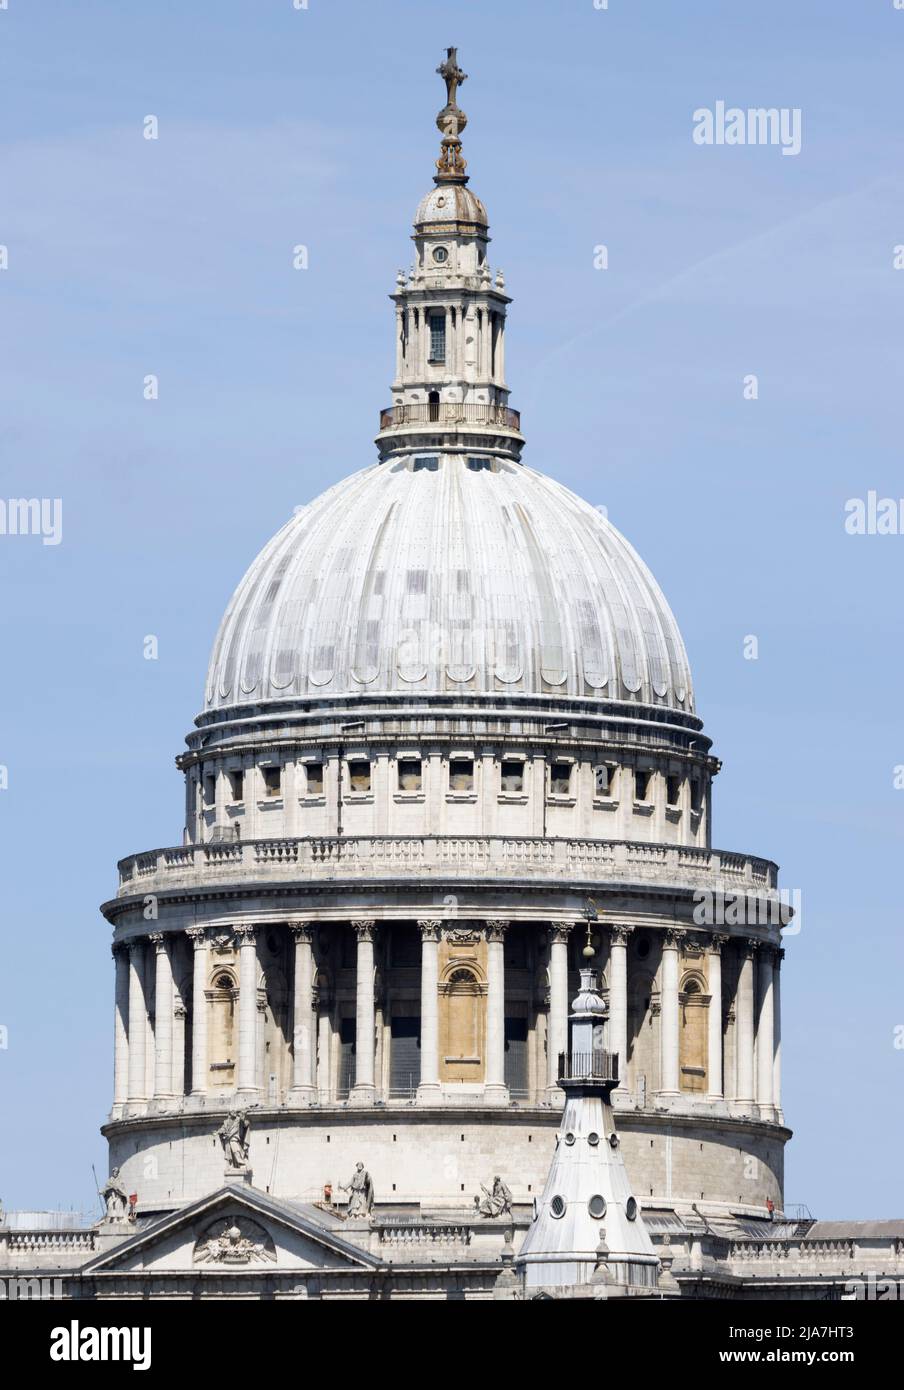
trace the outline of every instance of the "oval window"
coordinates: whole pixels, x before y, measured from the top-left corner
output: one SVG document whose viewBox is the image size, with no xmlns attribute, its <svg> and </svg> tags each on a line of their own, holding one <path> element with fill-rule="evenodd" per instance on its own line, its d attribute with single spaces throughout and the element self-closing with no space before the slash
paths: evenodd
<svg viewBox="0 0 904 1390">
<path fill-rule="evenodd" d="M 619 1138 L 617 1133 L 613 1132 L 610 1136 L 609 1140 L 610 1146 L 613 1150 L 619 1148 Z"/>
<path fill-rule="evenodd" d="M 588 1143 L 592 1146 L 598 1146 L 600 1139 L 599 1133 L 591 1132 L 588 1136 Z"/>
<path fill-rule="evenodd" d="M 572 1146 L 575 1142 L 575 1137 L 574 1133 L 569 1131 L 565 1135 L 564 1137 L 566 1145 Z"/>
<path fill-rule="evenodd" d="M 590 1215 L 595 1219 L 600 1220 L 605 1216 L 607 1205 L 605 1198 L 600 1194 L 595 1194 L 588 1200 L 588 1210 Z"/>
<path fill-rule="evenodd" d="M 433 252 L 433 258 L 435 262 L 440 264 L 445 263 L 448 259 L 448 252 L 447 248 L 438 245 Z"/>
<path fill-rule="evenodd" d="M 558 1219 L 564 1216 L 566 1209 L 566 1203 L 563 1197 L 557 1194 L 551 1199 L 550 1206 L 550 1211 L 552 1216 Z"/>
<path fill-rule="evenodd" d="M 635 1198 L 632 1196 L 627 1199 L 625 1210 L 627 1218 L 632 1221 L 636 1219 L 638 1211 L 637 1203 Z"/>
</svg>

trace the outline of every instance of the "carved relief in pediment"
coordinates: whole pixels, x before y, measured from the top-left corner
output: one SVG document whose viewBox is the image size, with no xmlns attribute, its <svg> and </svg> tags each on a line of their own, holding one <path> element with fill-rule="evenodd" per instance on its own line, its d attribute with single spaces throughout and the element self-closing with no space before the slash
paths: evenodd
<svg viewBox="0 0 904 1390">
<path fill-rule="evenodd" d="M 195 1244 L 193 1259 L 195 1264 L 215 1264 L 231 1266 L 245 1265 L 256 1262 L 275 1262 L 276 1254 L 273 1240 L 264 1227 L 246 1216 L 219 1218 L 202 1230 Z"/>
</svg>

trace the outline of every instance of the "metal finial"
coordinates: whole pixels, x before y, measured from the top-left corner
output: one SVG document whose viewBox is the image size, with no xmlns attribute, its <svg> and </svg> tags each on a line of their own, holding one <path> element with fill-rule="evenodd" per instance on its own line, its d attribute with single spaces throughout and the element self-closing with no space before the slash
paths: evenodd
<svg viewBox="0 0 904 1390">
<path fill-rule="evenodd" d="M 436 183 L 467 182 L 466 163 L 461 154 L 461 133 L 467 125 L 467 117 L 457 104 L 458 87 L 468 78 L 458 65 L 456 48 L 448 48 L 446 61 L 436 70 L 446 83 L 447 103 L 437 116 L 437 125 L 443 136 L 440 157 L 437 163 Z"/>
</svg>

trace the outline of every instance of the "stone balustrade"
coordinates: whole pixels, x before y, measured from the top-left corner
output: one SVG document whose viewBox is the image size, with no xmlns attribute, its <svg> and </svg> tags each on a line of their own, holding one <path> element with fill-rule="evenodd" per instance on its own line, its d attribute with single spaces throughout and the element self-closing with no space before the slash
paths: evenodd
<svg viewBox="0 0 904 1390">
<path fill-rule="evenodd" d="M 568 883 L 574 881 L 659 882 L 671 885 L 769 894 L 777 888 L 777 866 L 770 861 L 732 852 L 642 842 L 557 838 L 489 836 L 360 836 L 352 837 L 306 837 L 206 843 L 159 849 L 130 856 L 119 862 L 119 896 L 212 883 L 240 882 L 266 871 L 268 881 L 327 881 L 362 875 L 419 881 L 436 878 L 525 879 Z"/>
<path fill-rule="evenodd" d="M 470 1224 L 451 1222 L 400 1222 L 380 1224 L 379 1229 L 380 1244 L 396 1247 L 433 1246 L 465 1246 L 470 1245 L 473 1233 Z"/>
</svg>

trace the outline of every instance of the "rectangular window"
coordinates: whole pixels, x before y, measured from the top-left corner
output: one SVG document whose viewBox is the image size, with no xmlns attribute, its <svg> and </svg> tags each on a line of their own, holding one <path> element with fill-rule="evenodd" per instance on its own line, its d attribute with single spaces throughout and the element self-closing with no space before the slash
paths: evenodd
<svg viewBox="0 0 904 1390">
<path fill-rule="evenodd" d="M 568 763 L 560 762 L 553 762 L 550 766 L 550 795 L 568 795 L 570 791 L 572 766 Z"/>
<path fill-rule="evenodd" d="M 439 465 L 439 456 L 415 456 L 412 467 L 413 471 L 438 471 Z"/>
<path fill-rule="evenodd" d="M 348 772 L 350 791 L 357 793 L 366 793 L 371 791 L 371 764 L 369 760 L 363 759 L 356 759 L 348 761 Z"/>
<path fill-rule="evenodd" d="M 203 779 L 203 797 L 205 806 L 212 806 L 215 801 L 215 776 L 212 774 L 206 774 Z"/>
<path fill-rule="evenodd" d="M 281 768 L 267 766 L 262 769 L 264 782 L 265 794 L 268 797 L 277 797 L 281 795 Z"/>
<path fill-rule="evenodd" d="M 449 786 L 450 792 L 471 792 L 474 788 L 474 763 L 472 759 L 451 759 L 449 765 Z"/>
<path fill-rule="evenodd" d="M 501 765 L 501 791 L 507 794 L 522 793 L 524 789 L 524 761 L 503 761 Z"/>
<path fill-rule="evenodd" d="M 691 799 L 691 803 L 692 809 L 698 813 L 701 809 L 703 798 L 703 791 L 702 784 L 699 778 L 693 778 L 690 783 Z"/>
<path fill-rule="evenodd" d="M 489 471 L 491 468 L 490 460 L 486 458 L 472 456 L 467 458 L 467 467 L 472 471 L 480 471 L 485 470 Z"/>
<path fill-rule="evenodd" d="M 430 363 L 444 363 L 446 358 L 446 314 L 442 313 L 429 313 L 428 322 L 430 339 L 429 358 Z"/>
<path fill-rule="evenodd" d="M 635 783 L 634 797 L 635 801 L 642 802 L 646 801 L 648 793 L 650 777 L 651 775 L 648 770 L 636 769 L 634 775 L 634 785 Z"/>
<path fill-rule="evenodd" d="M 243 799 L 243 792 L 244 776 L 241 769 L 228 770 L 228 774 L 231 799 L 236 802 L 241 802 Z"/>
<path fill-rule="evenodd" d="M 309 763 L 305 765 L 306 791 L 308 795 L 322 795 L 324 788 L 324 771 L 322 763 Z"/>
<path fill-rule="evenodd" d="M 398 762 L 398 786 L 400 791 L 407 792 L 416 792 L 422 790 L 422 764 L 420 759 L 403 759 Z"/>
<path fill-rule="evenodd" d="M 678 775 L 672 774 L 667 777 L 667 800 L 669 805 L 673 807 L 678 805 L 680 799 L 681 779 Z"/>
</svg>

